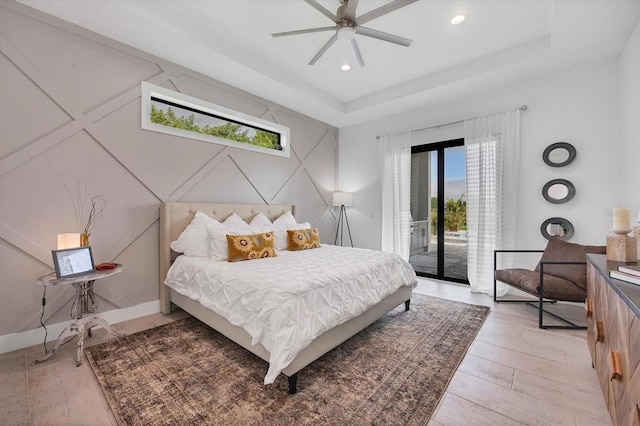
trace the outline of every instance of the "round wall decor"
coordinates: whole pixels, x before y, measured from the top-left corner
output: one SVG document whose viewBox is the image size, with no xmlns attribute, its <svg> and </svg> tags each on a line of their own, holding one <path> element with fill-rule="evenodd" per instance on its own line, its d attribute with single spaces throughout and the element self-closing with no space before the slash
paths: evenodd
<svg viewBox="0 0 640 426">
<path fill-rule="evenodd" d="M 552 237 L 556 237 L 561 240 L 566 241 L 572 237 L 574 233 L 574 228 L 571 222 L 566 219 L 558 217 L 546 219 L 542 224 L 540 230 L 542 234 L 546 239 L 550 239 Z"/>
<path fill-rule="evenodd" d="M 574 185 L 569 181 L 565 179 L 554 179 L 545 184 L 542 190 L 543 197 L 549 202 L 555 204 L 562 204 L 568 202 L 575 196 L 576 190 Z"/>
<path fill-rule="evenodd" d="M 558 142 L 550 145 L 545 149 L 542 156 L 545 163 L 552 167 L 560 167 L 565 166 L 573 162 L 576 157 L 577 152 L 574 146 L 567 142 Z"/>
</svg>

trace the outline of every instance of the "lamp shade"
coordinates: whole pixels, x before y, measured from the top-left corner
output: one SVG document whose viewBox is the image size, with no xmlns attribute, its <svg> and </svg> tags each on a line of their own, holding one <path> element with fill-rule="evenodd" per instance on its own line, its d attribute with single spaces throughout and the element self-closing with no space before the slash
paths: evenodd
<svg viewBox="0 0 640 426">
<path fill-rule="evenodd" d="M 353 193 L 347 192 L 334 192 L 333 195 L 333 206 L 352 206 L 353 198 Z"/>
<path fill-rule="evenodd" d="M 80 247 L 80 233 L 63 233 L 57 235 L 57 250 L 63 249 Z"/>
</svg>

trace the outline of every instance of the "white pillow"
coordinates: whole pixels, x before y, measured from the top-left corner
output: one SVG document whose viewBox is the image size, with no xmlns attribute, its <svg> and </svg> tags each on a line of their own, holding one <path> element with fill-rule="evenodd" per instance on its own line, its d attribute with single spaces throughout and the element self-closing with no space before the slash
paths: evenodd
<svg viewBox="0 0 640 426">
<path fill-rule="evenodd" d="M 272 222 L 261 212 L 260 212 L 253 218 L 249 224 L 250 226 L 267 227 L 272 227 Z"/>
<path fill-rule="evenodd" d="M 308 222 L 298 224 L 290 211 L 283 214 L 273 222 L 274 242 L 274 248 L 277 250 L 287 250 L 287 230 L 292 230 L 307 229 L 312 228 Z"/>
<path fill-rule="evenodd" d="M 241 218 L 234 212 L 233 214 L 226 218 L 224 222 L 223 223 L 224 226 L 230 229 L 235 229 L 237 228 L 241 230 L 244 229 L 248 231 L 249 229 L 249 225 Z"/>
<path fill-rule="evenodd" d="M 310 229 L 311 227 L 310 223 L 305 222 L 300 224 L 296 223 L 294 226 L 284 229 L 280 229 L 276 228 L 273 232 L 274 232 L 274 248 L 277 250 L 288 250 L 287 235 L 287 230 L 293 230 Z"/>
<path fill-rule="evenodd" d="M 233 213 L 219 226 L 213 225 L 207 226 L 208 242 L 208 258 L 215 261 L 226 261 L 228 257 L 228 245 L 226 235 L 243 235 L 247 234 L 258 233 L 259 231 L 253 232 L 255 228 L 248 224 L 235 213 Z"/>
<path fill-rule="evenodd" d="M 245 228 L 235 228 L 222 226 L 221 228 L 209 225 L 207 226 L 209 249 L 209 259 L 215 261 L 226 261 L 228 258 L 228 245 L 226 237 L 227 234 L 232 235 L 243 235 L 248 233 Z"/>
<path fill-rule="evenodd" d="M 189 225 L 183 231 L 178 238 L 170 244 L 171 249 L 179 253 L 190 256 L 207 257 L 209 254 L 209 246 L 207 225 L 214 227 L 222 227 L 222 224 L 204 213 L 198 211 Z"/>
<path fill-rule="evenodd" d="M 209 237 L 209 259 L 213 261 L 226 261 L 228 258 L 228 242 L 226 236 L 229 235 L 249 235 L 267 232 L 272 232 L 272 227 L 262 227 L 250 226 L 248 230 L 245 228 L 228 228 L 226 227 L 218 228 L 214 226 L 207 226 L 207 229 Z"/>
<path fill-rule="evenodd" d="M 287 229 L 293 229 L 293 228 L 296 224 L 296 220 L 294 216 L 292 215 L 291 211 L 289 211 L 283 214 L 275 220 L 274 219 L 273 225 L 277 228 L 286 228 L 289 226 L 293 227 Z"/>
</svg>

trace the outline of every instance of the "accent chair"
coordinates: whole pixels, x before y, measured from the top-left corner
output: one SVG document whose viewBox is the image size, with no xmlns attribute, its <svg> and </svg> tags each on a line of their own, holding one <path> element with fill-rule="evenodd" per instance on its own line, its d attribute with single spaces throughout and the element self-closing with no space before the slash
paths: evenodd
<svg viewBox="0 0 640 426">
<path fill-rule="evenodd" d="M 577 302 L 584 303 L 587 295 L 587 284 L 586 253 L 606 254 L 606 246 L 593 246 L 571 243 L 552 237 L 544 250 L 494 250 L 494 303 L 526 303 L 535 307 L 539 310 L 539 328 L 544 329 L 550 328 L 569 329 L 586 329 L 586 326 L 579 325 L 557 314 L 544 309 L 544 304 L 554 303 L 558 301 Z M 505 269 L 497 269 L 498 257 L 499 253 L 542 253 L 541 259 L 534 270 L 517 268 Z M 496 298 L 497 281 L 499 281 L 538 298 L 536 300 L 526 299 L 516 299 Z M 544 312 L 550 315 L 568 325 L 549 325 L 543 323 Z"/>
</svg>

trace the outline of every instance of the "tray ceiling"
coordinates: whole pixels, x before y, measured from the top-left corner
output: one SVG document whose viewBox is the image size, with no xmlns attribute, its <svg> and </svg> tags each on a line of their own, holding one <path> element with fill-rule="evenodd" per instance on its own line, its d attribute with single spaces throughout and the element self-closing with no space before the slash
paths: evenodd
<svg viewBox="0 0 640 426">
<path fill-rule="evenodd" d="M 339 65 L 351 59 L 346 43 L 337 41 L 313 67 L 307 63 L 332 35 L 330 31 L 274 38 L 270 33 L 333 25 L 330 20 L 302 0 L 127 1 L 19 0 L 24 4 L 80 26 L 304 113 L 338 127 L 342 127 L 404 111 L 510 81 L 517 81 L 554 71 L 619 55 L 638 20 L 639 0 L 572 0 L 418 1 L 367 23 L 365 26 L 414 40 L 407 48 L 360 35 L 356 36 L 366 66 L 342 72 Z M 358 16 L 388 3 L 380 0 L 360 0 L 357 9 Z M 335 12 L 340 4 L 338 0 L 318 0 L 326 9 Z M 461 13 L 467 16 L 466 22 L 456 26 L 450 24 L 451 17 Z"/>
</svg>

